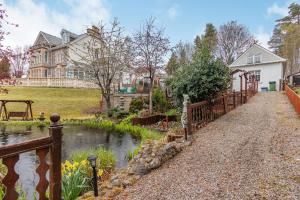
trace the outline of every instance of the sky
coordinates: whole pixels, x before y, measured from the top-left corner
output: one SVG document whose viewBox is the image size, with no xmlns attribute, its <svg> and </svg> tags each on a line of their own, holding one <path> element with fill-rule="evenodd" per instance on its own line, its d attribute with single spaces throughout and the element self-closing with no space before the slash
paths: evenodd
<svg viewBox="0 0 300 200">
<path fill-rule="evenodd" d="M 275 24 L 275 20 L 287 15 L 288 11 L 287 6 L 293 2 L 299 2 L 300 0 L 291 1 L 289 0 L 122 0 L 18 0 L 0 0 L 0 2 L 7 11 L 8 17 L 8 21 L 19 24 L 19 27 L 5 26 L 5 29 L 11 33 L 5 39 L 4 44 L 13 47 L 33 44 L 40 30 L 59 37 L 60 29 L 64 28 L 78 34 L 84 33 L 87 27 L 102 21 L 107 23 L 116 17 L 129 34 L 139 30 L 140 26 L 147 18 L 152 17 L 156 18 L 157 25 L 165 28 L 165 33 L 169 38 L 173 46 L 180 41 L 187 42 L 192 42 L 197 35 L 201 35 L 205 29 L 205 23 L 213 23 L 217 28 L 228 21 L 235 20 L 240 24 L 246 26 L 252 35 L 254 35 L 261 45 L 268 48 L 267 42 L 272 34 L 273 29 Z"/>
</svg>

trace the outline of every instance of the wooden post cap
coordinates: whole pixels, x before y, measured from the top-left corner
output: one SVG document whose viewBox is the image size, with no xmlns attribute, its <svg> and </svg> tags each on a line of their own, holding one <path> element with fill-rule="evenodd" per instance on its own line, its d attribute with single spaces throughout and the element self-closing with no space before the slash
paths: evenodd
<svg viewBox="0 0 300 200">
<path fill-rule="evenodd" d="M 52 113 L 54 114 L 51 114 L 50 119 L 52 124 L 57 124 L 58 123 L 60 119 L 60 115 L 56 113 Z"/>
</svg>

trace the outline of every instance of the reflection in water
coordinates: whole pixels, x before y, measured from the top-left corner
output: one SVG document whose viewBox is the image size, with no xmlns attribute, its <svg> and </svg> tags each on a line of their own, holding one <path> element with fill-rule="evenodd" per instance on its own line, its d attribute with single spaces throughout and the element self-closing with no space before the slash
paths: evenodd
<svg viewBox="0 0 300 200">
<path fill-rule="evenodd" d="M 101 147 L 109 149 L 113 152 L 117 159 L 116 167 L 120 168 L 127 165 L 126 155 L 128 151 L 132 151 L 139 143 L 139 141 L 135 139 L 129 134 L 108 133 L 98 129 L 89 129 L 81 127 L 63 127 L 62 156 L 63 160 L 68 159 L 74 151 L 84 150 L 92 148 Z M 27 199 L 33 199 L 33 192 L 39 178 L 35 172 L 38 162 L 34 152 L 27 152 L 20 155 L 20 159 L 16 166 L 16 171 L 20 176 L 19 183 L 28 195 Z M 18 126 L 10 127 L 11 126 L 4 127 L 4 126 L 0 128 L 0 146 L 11 144 L 19 143 L 27 140 L 34 139 L 48 135 L 48 127 L 16 127 Z"/>
</svg>

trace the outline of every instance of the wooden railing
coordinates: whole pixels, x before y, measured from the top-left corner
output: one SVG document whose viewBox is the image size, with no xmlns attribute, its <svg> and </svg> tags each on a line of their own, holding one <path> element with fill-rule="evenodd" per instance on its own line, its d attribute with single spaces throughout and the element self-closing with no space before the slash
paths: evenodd
<svg viewBox="0 0 300 200">
<path fill-rule="evenodd" d="M 285 91 L 285 92 L 290 101 L 298 115 L 300 115 L 300 96 L 291 88 L 286 83 L 284 87 Z"/>
<path fill-rule="evenodd" d="M 5 193 L 4 200 L 17 200 L 19 196 L 16 190 L 16 183 L 19 179 L 19 175 L 15 171 L 15 166 L 19 159 L 21 153 L 35 150 L 36 155 L 39 159 L 39 164 L 36 170 L 39 177 L 39 181 L 36 187 L 36 191 L 38 192 L 40 200 L 61 200 L 61 158 L 62 132 L 62 126 L 59 122 L 60 116 L 54 113 L 50 118 L 51 122 L 49 129 L 49 136 L 24 142 L 22 143 L 4 146 L 0 148 L 0 158 L 2 159 L 2 163 L 7 167 L 7 173 L 3 179 L 1 184 L 5 187 Z M 47 163 L 47 154 L 50 153 L 50 164 Z M 50 168 L 50 175 L 48 181 L 46 174 Z M 46 194 L 49 186 L 49 199 Z"/>
<path fill-rule="evenodd" d="M 247 102 L 247 100 L 253 96 L 257 93 L 257 87 L 255 83 L 253 86 L 248 87 L 248 89 L 241 92 L 233 92 L 225 94 L 220 97 L 211 100 L 203 101 L 197 103 L 189 104 L 187 108 L 188 120 L 187 130 L 188 134 L 190 134 L 200 128 L 204 126 L 208 123 L 216 119 L 239 106 Z"/>
</svg>

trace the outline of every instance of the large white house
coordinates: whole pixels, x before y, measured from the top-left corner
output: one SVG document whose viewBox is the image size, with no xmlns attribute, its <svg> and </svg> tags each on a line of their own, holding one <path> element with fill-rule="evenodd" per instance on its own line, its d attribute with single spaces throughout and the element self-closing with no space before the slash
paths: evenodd
<svg viewBox="0 0 300 200">
<path fill-rule="evenodd" d="M 238 69 L 246 71 L 250 73 L 250 74 L 254 74 L 255 79 L 258 81 L 258 90 L 261 91 L 261 88 L 265 87 L 269 88 L 269 82 L 276 82 L 276 90 L 279 91 L 280 80 L 284 79 L 284 71 L 285 67 L 286 59 L 280 57 L 268 50 L 258 44 L 254 44 L 251 46 L 228 67 L 233 71 Z M 233 76 L 233 82 L 232 89 L 237 90 L 235 91 L 240 91 L 240 82 L 239 73 L 235 73 Z"/>
</svg>

